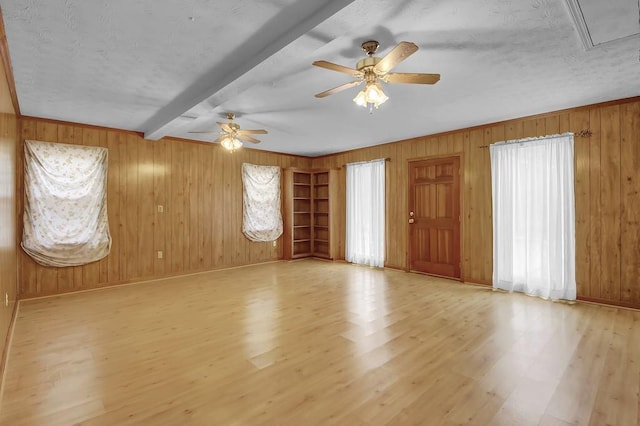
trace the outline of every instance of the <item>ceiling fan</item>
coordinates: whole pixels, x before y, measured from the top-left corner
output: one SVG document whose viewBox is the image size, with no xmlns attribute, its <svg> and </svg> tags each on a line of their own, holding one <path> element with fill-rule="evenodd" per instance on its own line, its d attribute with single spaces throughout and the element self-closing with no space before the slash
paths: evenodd
<svg viewBox="0 0 640 426">
<path fill-rule="evenodd" d="M 387 83 L 434 84 L 440 80 L 440 74 L 409 73 L 390 73 L 394 67 L 418 50 L 418 46 L 411 42 L 402 41 L 385 56 L 381 58 L 374 56 L 379 46 L 378 42 L 374 40 L 365 41 L 361 46 L 367 55 L 367 57 L 357 62 L 355 69 L 322 60 L 313 62 L 312 65 L 347 74 L 358 79 L 356 80 L 316 94 L 315 97 L 322 98 L 365 83 L 365 87 L 353 100 L 359 106 L 368 107 L 371 112 L 373 107 L 377 108 L 388 99 L 382 90 L 381 81 Z"/>
<path fill-rule="evenodd" d="M 229 121 L 228 123 L 215 122 L 221 129 L 221 131 L 194 131 L 189 133 L 199 134 L 206 133 L 218 133 L 221 135 L 212 142 L 218 142 L 226 149 L 230 151 L 235 151 L 243 146 L 242 140 L 256 144 L 260 143 L 261 141 L 248 135 L 253 134 L 267 134 L 267 131 L 262 129 L 256 130 L 241 130 L 239 125 L 232 121 L 236 118 L 234 113 L 226 113 L 226 116 Z"/>
</svg>

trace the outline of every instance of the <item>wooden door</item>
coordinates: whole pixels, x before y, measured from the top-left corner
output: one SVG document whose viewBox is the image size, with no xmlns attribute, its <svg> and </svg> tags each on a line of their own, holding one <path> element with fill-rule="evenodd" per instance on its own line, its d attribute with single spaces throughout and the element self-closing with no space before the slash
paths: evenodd
<svg viewBox="0 0 640 426">
<path fill-rule="evenodd" d="M 448 157 L 409 162 L 409 209 L 408 213 L 410 270 L 425 273 L 460 279 L 460 157 Z"/>
</svg>

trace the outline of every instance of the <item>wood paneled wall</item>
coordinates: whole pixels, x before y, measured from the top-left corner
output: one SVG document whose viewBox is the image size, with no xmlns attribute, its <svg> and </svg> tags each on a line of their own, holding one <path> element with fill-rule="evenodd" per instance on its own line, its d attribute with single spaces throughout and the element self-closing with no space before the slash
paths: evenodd
<svg viewBox="0 0 640 426">
<path fill-rule="evenodd" d="M 582 299 L 636 307 L 640 306 L 640 156 L 640 99 L 636 98 L 567 110 L 387 144 L 314 159 L 313 168 L 340 167 L 347 163 L 387 157 L 392 159 L 387 164 L 387 203 L 386 266 L 407 269 L 407 228 L 408 160 L 446 155 L 461 155 L 463 163 L 462 210 L 462 267 L 464 281 L 489 284 L 492 278 L 492 220 L 490 163 L 488 145 L 502 140 L 538 136 L 591 129 L 592 137 L 575 137 L 576 258 L 578 296 Z M 340 257 L 344 258 L 344 215 L 341 221 Z M 344 182 L 339 202 L 344 213 Z M 340 179 L 345 182 L 345 171 L 341 168 Z"/>
<path fill-rule="evenodd" d="M 17 134 L 17 119 L 13 108 L 4 70 L 0 66 L 0 354 L 4 353 L 6 340 L 15 306 L 17 294 L 17 277 L 16 258 L 17 254 L 16 225 L 16 156 Z"/>
<path fill-rule="evenodd" d="M 242 196 L 241 165 L 244 161 L 255 164 L 309 168 L 311 159 L 247 149 L 230 154 L 217 145 L 168 139 L 157 141 L 146 140 L 135 133 L 22 117 L 20 121 L 20 137 L 19 156 L 23 151 L 23 141 L 27 139 L 105 147 L 109 149 L 108 178 L 108 215 L 113 243 L 110 255 L 102 260 L 85 266 L 65 268 L 49 268 L 37 264 L 20 249 L 19 255 L 20 297 L 31 297 L 87 289 L 141 280 L 274 260 L 282 258 L 282 244 L 260 243 L 251 242 L 242 235 Z M 22 194 L 22 159 L 18 163 L 19 190 Z M 163 252 L 162 260 L 158 258 L 158 251 Z M 163 206 L 163 212 L 158 211 L 158 205 Z"/>
</svg>

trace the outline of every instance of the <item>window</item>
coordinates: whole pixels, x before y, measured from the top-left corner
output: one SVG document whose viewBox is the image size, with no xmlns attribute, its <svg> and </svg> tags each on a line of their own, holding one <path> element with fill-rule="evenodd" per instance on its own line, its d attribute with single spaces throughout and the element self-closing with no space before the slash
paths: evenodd
<svg viewBox="0 0 640 426">
<path fill-rule="evenodd" d="M 495 144 L 491 146 L 494 248 L 493 263 L 493 288 L 522 292 L 546 298 L 576 300 L 575 265 L 575 218 L 573 164 L 573 136 L 569 134 Z"/>
<path fill-rule="evenodd" d="M 385 258 L 385 159 L 368 162 L 347 164 L 347 184 L 346 195 L 347 199 L 346 260 L 353 263 L 364 264 L 372 266 L 383 267 Z"/>
<path fill-rule="evenodd" d="M 243 196 L 243 226 L 242 230 L 245 236 L 252 241 L 261 242 L 274 241 L 283 233 L 283 224 L 281 212 L 280 178 L 281 172 L 280 167 L 274 166 L 264 166 L 242 163 L 242 178 L 244 191 Z"/>
<path fill-rule="evenodd" d="M 25 144 L 25 202 L 22 247 L 35 261 L 46 266 L 76 266 L 96 261 L 108 255 L 111 245 L 111 239 L 108 226 L 106 185 L 107 173 L 107 148 L 71 145 L 27 140 Z"/>
</svg>

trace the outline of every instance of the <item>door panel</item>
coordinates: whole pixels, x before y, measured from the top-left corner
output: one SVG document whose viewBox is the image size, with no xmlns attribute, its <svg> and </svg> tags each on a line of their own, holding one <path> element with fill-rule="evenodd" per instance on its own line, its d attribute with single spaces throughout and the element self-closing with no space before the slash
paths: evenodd
<svg viewBox="0 0 640 426">
<path fill-rule="evenodd" d="M 460 166 L 459 157 L 438 158 L 439 159 L 410 162 L 409 171 L 409 236 L 410 270 L 455 278 L 460 278 Z"/>
</svg>

